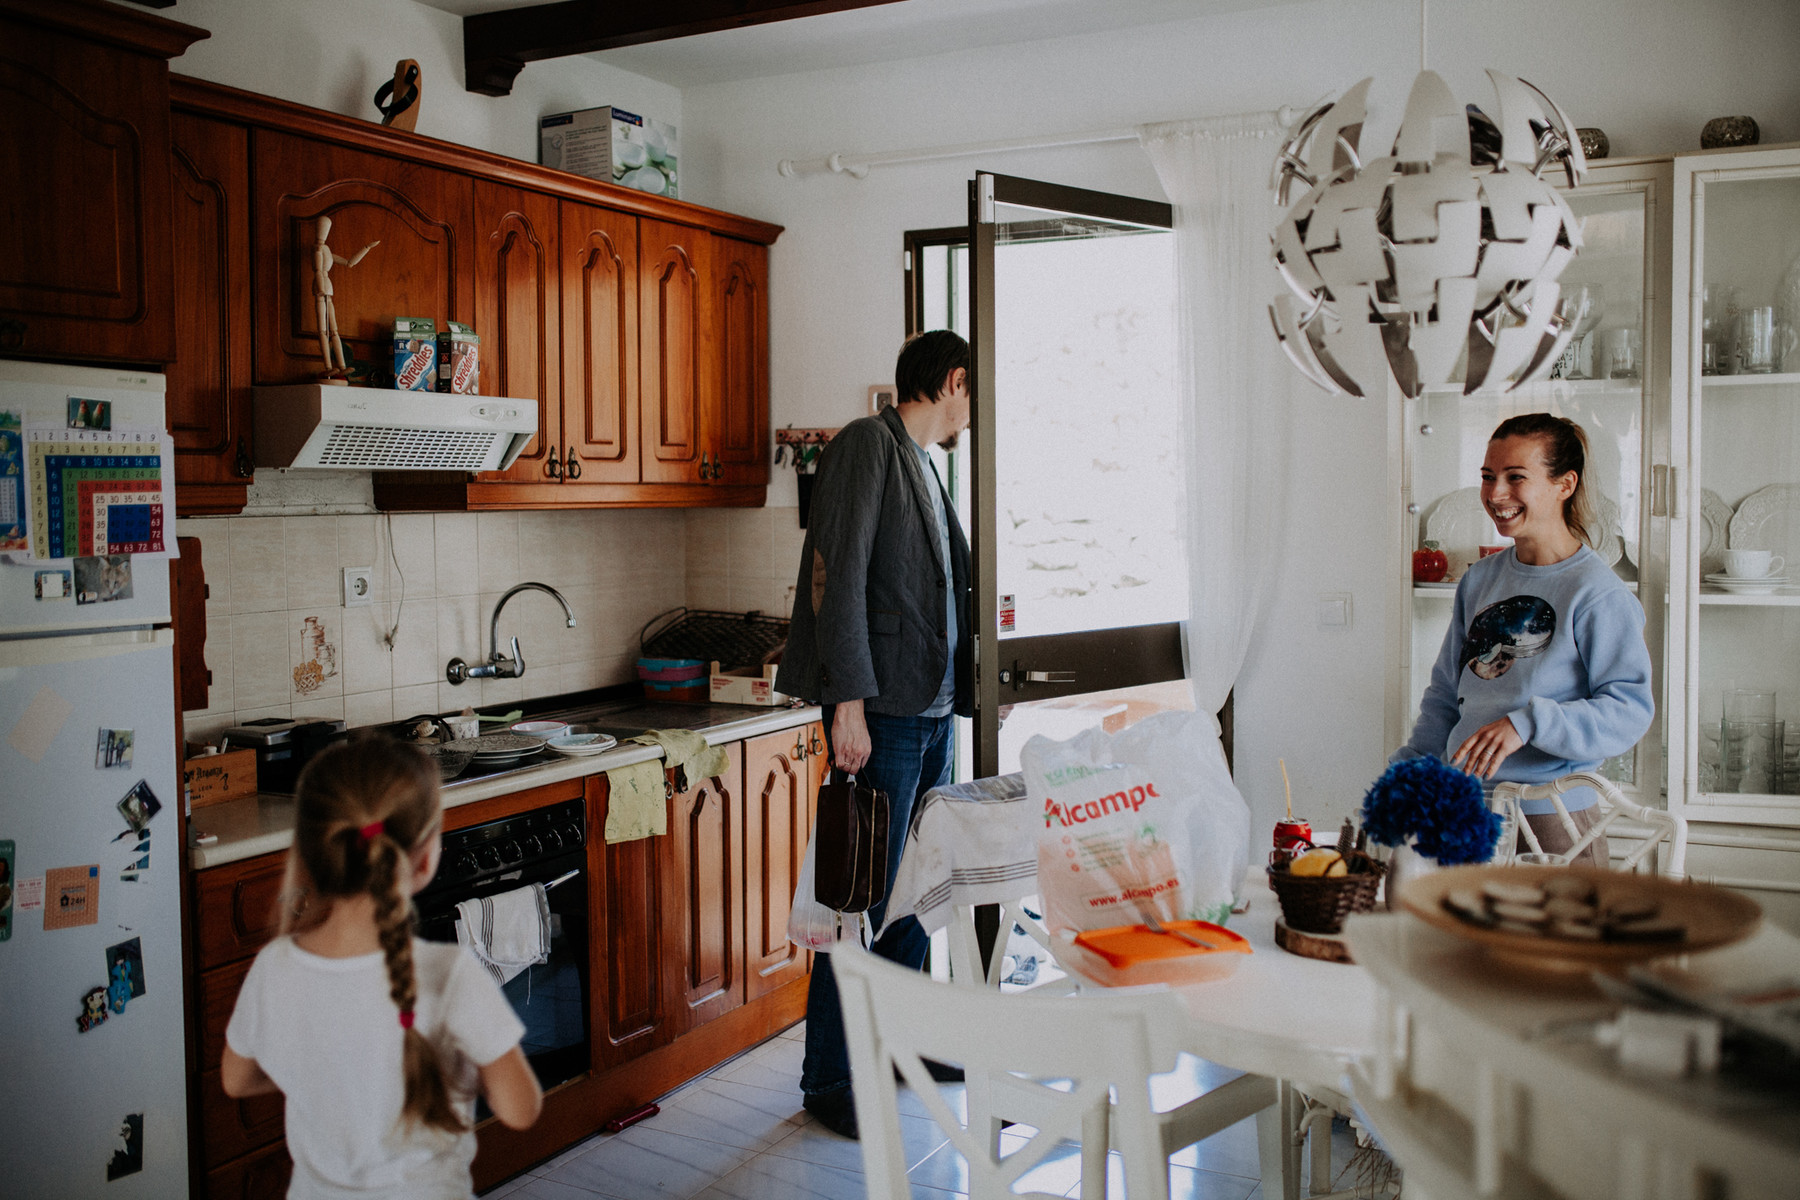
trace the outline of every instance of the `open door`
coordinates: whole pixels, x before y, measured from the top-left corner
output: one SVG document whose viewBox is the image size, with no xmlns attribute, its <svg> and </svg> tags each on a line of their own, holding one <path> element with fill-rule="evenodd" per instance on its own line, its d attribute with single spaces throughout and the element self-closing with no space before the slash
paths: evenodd
<svg viewBox="0 0 1800 1200">
<path fill-rule="evenodd" d="M 1064 737 L 1087 725 L 1121 723 L 1156 707 L 1189 707 L 1184 684 L 1157 695 L 1143 686 L 1184 679 L 1179 623 L 1188 616 L 1187 566 L 1181 526 L 1186 482 L 1179 446 L 1179 352 L 1173 212 L 1168 204 L 980 172 L 970 184 L 967 247 L 969 333 L 975 360 L 970 468 L 964 497 L 974 559 L 978 710 L 970 737 L 974 777 L 1017 770 L 1018 748 L 1033 730 Z"/>
</svg>

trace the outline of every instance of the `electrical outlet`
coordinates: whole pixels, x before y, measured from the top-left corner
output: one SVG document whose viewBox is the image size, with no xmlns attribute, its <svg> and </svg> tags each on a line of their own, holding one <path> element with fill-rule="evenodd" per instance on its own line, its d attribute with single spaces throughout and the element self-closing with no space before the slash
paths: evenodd
<svg viewBox="0 0 1800 1200">
<path fill-rule="evenodd" d="M 373 604 L 372 567 L 346 567 L 342 573 L 342 602 L 345 607 L 365 606 Z"/>
</svg>

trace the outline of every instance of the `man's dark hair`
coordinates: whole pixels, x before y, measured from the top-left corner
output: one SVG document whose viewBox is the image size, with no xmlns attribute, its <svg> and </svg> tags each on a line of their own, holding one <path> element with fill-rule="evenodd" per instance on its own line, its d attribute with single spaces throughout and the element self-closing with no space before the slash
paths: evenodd
<svg viewBox="0 0 1800 1200">
<path fill-rule="evenodd" d="M 960 367 L 966 372 L 971 369 L 971 353 L 969 345 L 962 337 L 950 330 L 938 329 L 919 333 L 909 337 L 900 350 L 895 369 L 897 402 L 921 400 L 935 402 L 950 373 Z"/>
</svg>

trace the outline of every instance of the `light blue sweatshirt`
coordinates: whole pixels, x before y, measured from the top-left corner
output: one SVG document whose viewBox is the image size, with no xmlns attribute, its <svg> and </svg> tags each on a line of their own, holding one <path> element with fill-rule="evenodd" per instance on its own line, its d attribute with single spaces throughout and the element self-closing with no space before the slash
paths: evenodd
<svg viewBox="0 0 1800 1200">
<path fill-rule="evenodd" d="M 1605 759 L 1631 749 L 1650 727 L 1654 714 L 1650 658 L 1643 634 L 1645 616 L 1637 599 L 1592 549 L 1584 546 L 1568 559 L 1544 567 L 1521 564 L 1511 548 L 1471 564 L 1456 591 L 1452 618 L 1411 736 L 1393 759 L 1435 754 L 1447 762 L 1466 738 L 1503 715 L 1509 719 L 1525 744 L 1506 758 L 1488 787 L 1498 782 L 1544 783 L 1569 773 L 1596 769 Z M 1573 811 L 1598 802 L 1591 788 L 1566 793 L 1564 803 Z M 1526 813 L 1553 813 L 1549 800 L 1524 803 Z"/>
</svg>

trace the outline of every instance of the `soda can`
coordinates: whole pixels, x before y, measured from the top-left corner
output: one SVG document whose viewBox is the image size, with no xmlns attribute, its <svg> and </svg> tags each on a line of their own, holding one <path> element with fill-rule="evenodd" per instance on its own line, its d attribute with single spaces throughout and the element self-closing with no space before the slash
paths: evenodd
<svg viewBox="0 0 1800 1200">
<path fill-rule="evenodd" d="M 1292 852 L 1306 849 L 1312 842 L 1312 831 L 1309 820 L 1301 819 L 1278 820 L 1274 825 L 1273 842 L 1274 849 Z"/>
</svg>

